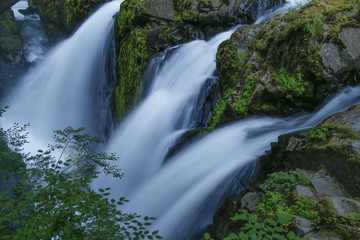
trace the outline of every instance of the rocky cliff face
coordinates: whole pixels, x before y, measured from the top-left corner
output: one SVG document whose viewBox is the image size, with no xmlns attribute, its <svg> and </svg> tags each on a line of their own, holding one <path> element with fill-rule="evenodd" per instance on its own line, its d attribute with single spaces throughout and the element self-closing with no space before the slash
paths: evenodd
<svg viewBox="0 0 360 240">
<path fill-rule="evenodd" d="M 360 67 L 359 63 L 360 51 L 358 44 L 360 40 L 360 20 L 359 4 L 347 1 L 338 1 L 314 0 L 307 5 L 298 9 L 293 9 L 287 14 L 275 16 L 268 21 L 260 25 L 240 27 L 231 38 L 220 46 L 217 56 L 217 69 L 226 99 L 227 105 L 223 112 L 223 119 L 234 119 L 254 114 L 286 115 L 305 110 L 313 110 L 328 94 L 336 91 L 345 85 L 354 85 L 359 83 L 360 77 L 359 73 Z"/>
<path fill-rule="evenodd" d="M 114 112 L 117 119 L 121 119 L 126 112 L 137 102 L 141 94 L 142 89 L 141 82 L 141 77 L 151 57 L 164 50 L 165 48 L 196 39 L 203 39 L 238 23 L 250 23 L 262 12 L 284 1 L 282 0 L 259 1 L 251 0 L 236 0 L 226 1 L 214 0 L 207 1 L 148 0 L 143 1 L 135 0 L 127 0 L 122 3 L 120 12 L 116 20 L 115 26 L 116 36 L 116 49 L 118 61 L 117 67 L 118 79 L 113 92 L 113 100 Z"/>
<path fill-rule="evenodd" d="M 29 6 L 36 8 L 39 14 L 48 33 L 49 37 L 54 38 L 62 37 L 67 36 L 70 34 L 101 4 L 109 0 L 55 0 L 51 1 L 45 0 L 29 0 Z"/>
</svg>

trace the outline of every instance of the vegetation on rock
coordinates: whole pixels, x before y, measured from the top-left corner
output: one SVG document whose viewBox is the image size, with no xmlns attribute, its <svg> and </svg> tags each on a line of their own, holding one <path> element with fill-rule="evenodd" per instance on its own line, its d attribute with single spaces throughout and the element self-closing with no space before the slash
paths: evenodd
<svg viewBox="0 0 360 240">
<path fill-rule="evenodd" d="M 23 56 L 22 49 L 23 45 L 22 41 L 17 24 L 15 21 L 14 14 L 11 9 L 9 9 L 0 15 L 0 95 L 4 95 L 7 91 L 9 87 L 14 84 L 14 77 L 16 73 L 23 62 Z"/>
<path fill-rule="evenodd" d="M 74 29 L 76 29 L 100 4 L 110 1 L 108 0 L 56 0 L 52 1 L 44 0 L 29 0 L 29 6 L 35 6 L 50 37 L 54 38 L 67 36 L 72 33 Z"/>
<path fill-rule="evenodd" d="M 358 78 L 360 53 L 352 47 L 359 41 L 360 17 L 359 3 L 355 1 L 344 1 L 313 0 L 306 5 L 290 9 L 289 13 L 274 16 L 264 23 L 247 27 L 242 26 L 225 42 L 219 47 L 217 55 L 217 70 L 224 93 L 238 85 L 236 90 L 239 97 L 228 101 L 233 110 L 232 114 L 235 118 L 241 118 L 251 114 L 287 115 L 299 111 L 314 109 L 328 94 L 338 90 L 339 84 L 349 85 L 356 84 L 353 80 Z M 231 116 L 224 116 L 220 117 L 225 119 Z"/>
</svg>

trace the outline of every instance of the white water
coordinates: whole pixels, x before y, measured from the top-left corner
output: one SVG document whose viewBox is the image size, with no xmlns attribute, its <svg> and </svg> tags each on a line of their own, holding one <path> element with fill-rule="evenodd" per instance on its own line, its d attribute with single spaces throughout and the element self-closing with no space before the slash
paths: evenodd
<svg viewBox="0 0 360 240">
<path fill-rule="evenodd" d="M 154 79 L 148 95 L 136 110 L 125 119 L 110 141 L 107 152 L 116 152 L 120 159 L 116 165 L 126 173 L 124 178 L 119 182 L 108 176 L 104 176 L 97 182 L 98 186 L 101 185 L 111 186 L 114 192 L 112 196 L 117 197 L 124 195 L 129 196 L 129 194 L 145 181 L 147 181 L 160 169 L 166 154 L 180 134 L 194 125 L 191 117 L 197 102 L 197 97 L 202 86 L 207 79 L 213 75 L 216 66 L 214 60 L 218 45 L 225 40 L 229 38 L 233 30 L 231 30 L 220 34 L 209 41 L 199 40 L 195 41 L 179 46 L 175 53 L 167 60 Z"/>
<path fill-rule="evenodd" d="M 345 110 L 350 104 L 360 104 L 360 87 L 346 89 L 316 113 L 282 119 L 266 117 L 252 118 L 241 121 L 217 130 L 186 149 L 169 161 L 155 177 L 142 186 L 130 197 L 131 201 L 127 211 L 133 211 L 145 215 L 158 217 L 152 229 L 161 229 L 161 234 L 166 239 L 191 239 L 197 231 L 210 223 L 210 218 L 202 222 L 192 222 L 193 218 L 198 215 L 198 211 L 213 192 L 217 190 L 211 197 L 209 205 L 213 202 L 217 203 L 227 191 L 232 179 L 238 174 L 246 175 L 247 169 L 242 168 L 260 156 L 264 155 L 265 151 L 270 149 L 270 143 L 276 141 L 279 135 L 312 127 L 319 123 L 324 119 L 334 113 Z M 215 203 L 213 208 L 207 208 L 208 213 L 211 217 L 217 207 Z"/>
<path fill-rule="evenodd" d="M 107 111 L 109 104 L 106 100 L 105 91 L 107 81 L 106 66 L 108 47 L 111 40 L 110 34 L 113 28 L 113 15 L 119 11 L 121 1 L 114 1 L 106 4 L 93 14 L 71 37 L 54 47 L 20 82 L 17 87 L 8 97 L 5 102 L 10 108 L 1 120 L 1 126 L 5 128 L 10 127 L 15 121 L 22 124 L 30 122 L 30 151 L 36 150 L 40 147 L 44 147 L 51 140 L 52 130 L 62 129 L 66 126 L 81 127 L 86 127 L 88 131 L 99 134 L 104 133 Z"/>
<path fill-rule="evenodd" d="M 38 14 L 34 14 L 26 16 L 22 15 L 18 10 L 23 10 L 27 8 L 28 4 L 27 0 L 20 1 L 12 7 L 13 13 L 14 11 L 15 18 L 19 25 L 20 29 L 20 34 L 22 38 L 23 42 L 23 47 L 25 58 L 27 62 L 32 63 L 38 61 L 43 58 L 43 56 L 46 52 L 49 41 L 42 23 Z"/>
<path fill-rule="evenodd" d="M 314 126 L 327 116 L 344 109 L 346 105 L 358 102 L 359 88 L 353 89 L 343 93 L 323 108 L 317 114 L 285 119 L 265 118 L 251 118 L 220 129 L 185 149 L 166 164 L 161 165 L 167 150 L 184 131 L 193 126 L 191 115 L 200 89 L 205 80 L 212 75 L 215 69 L 214 59 L 217 47 L 221 42 L 230 36 L 231 31 L 219 35 L 208 42 L 196 41 L 180 46 L 157 73 L 148 96 L 122 124 L 112 138 L 107 151 L 115 152 L 120 156 L 119 167 L 125 170 L 125 179 L 115 183 L 111 178 L 102 178 L 95 185 L 111 186 L 115 196 L 127 195 L 131 202 L 126 210 L 159 218 L 152 228 L 161 230 L 160 234 L 166 239 L 184 239 L 193 237 L 195 233 L 210 222 L 211 217 L 235 176 L 249 175 L 247 165 L 270 148 L 270 143 L 276 140 L 279 135 L 287 132 Z M 36 138 L 47 144 L 50 130 L 59 129 L 68 125 L 85 127 L 101 133 L 105 119 L 105 110 L 95 113 L 92 109 L 106 109 L 101 89 L 93 86 L 93 75 L 104 87 L 105 73 L 106 46 L 113 22 L 112 15 L 117 12 L 120 1 L 107 4 L 88 19 L 74 35 L 54 48 L 37 67 L 25 77 L 16 91 L 8 98 L 7 103 L 11 108 L 1 121 L 3 128 L 15 122 L 28 122 L 32 124 L 30 141 L 37 148 L 42 145 L 33 142 Z M 206 204 L 206 216 L 202 216 L 200 210 Z M 197 217 L 204 218 L 202 222 L 194 222 Z M 100 106 L 93 106 L 98 102 L 102 102 Z M 95 118 L 97 123 L 92 122 Z"/>
</svg>

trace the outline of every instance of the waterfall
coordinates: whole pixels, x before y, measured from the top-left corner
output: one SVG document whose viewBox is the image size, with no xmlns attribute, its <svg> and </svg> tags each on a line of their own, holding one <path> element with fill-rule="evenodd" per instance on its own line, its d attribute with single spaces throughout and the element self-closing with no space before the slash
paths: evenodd
<svg viewBox="0 0 360 240">
<path fill-rule="evenodd" d="M 62 129 L 66 126 L 84 127 L 89 131 L 99 135 L 103 134 L 107 120 L 109 105 L 108 99 L 105 95 L 108 82 L 106 60 L 108 56 L 114 20 L 113 16 L 118 12 L 122 1 L 113 1 L 103 6 L 84 22 L 80 28 L 69 38 L 59 44 L 47 53 L 43 60 L 36 64 L 4 101 L 10 108 L 1 120 L 1 126 L 5 128 L 10 127 L 15 121 L 21 124 L 30 123 L 30 141 L 35 148 L 45 147 L 50 140 L 51 130 Z"/>
<path fill-rule="evenodd" d="M 282 119 L 266 117 L 253 117 L 218 129 L 187 147 L 164 163 L 164 159 L 169 149 L 184 132 L 197 126 L 197 119 L 205 116 L 199 116 L 199 108 L 203 100 L 199 95 L 214 82 L 215 62 L 215 54 L 220 43 L 229 38 L 234 29 L 217 35 L 208 41 L 198 40 L 169 49 L 150 65 L 152 69 L 147 75 L 144 99 L 127 117 L 112 135 L 106 150 L 110 152 L 115 152 L 120 159 L 116 164 L 124 171 L 125 177 L 119 182 L 110 177 L 102 175 L 93 184 L 94 188 L 112 187 L 112 197 L 126 196 L 130 201 L 125 211 L 156 217 L 153 229 L 159 229 L 164 239 L 191 239 L 208 224 L 224 196 L 228 193 L 235 178 L 242 178 L 245 187 L 257 164 L 256 159 L 270 148 L 270 143 L 276 141 L 279 135 L 312 127 L 331 114 L 343 110 L 349 105 L 359 102 L 359 88 L 350 88 L 338 95 L 316 113 Z M 106 4 L 90 17 L 72 36 L 55 47 L 22 79 L 18 86 L 7 98 L 4 104 L 11 106 L 4 118 L 0 119 L 2 127 L 6 128 L 16 122 L 31 124 L 30 141 L 36 148 L 49 142 L 50 131 L 70 125 L 74 127 L 84 127 L 96 134 L 104 134 L 109 104 L 107 93 L 107 61 L 112 37 L 113 15 L 118 12 L 121 1 L 113 1 Z M 296 4 L 297 0 L 291 0 L 275 11 L 285 11 Z M 273 12 L 269 12 L 257 21 L 260 22 L 270 17 Z"/>
<path fill-rule="evenodd" d="M 122 123 L 116 132 L 110 140 L 107 149 L 108 152 L 116 152 L 119 158 L 117 166 L 123 170 L 126 174 L 122 180 L 117 181 L 108 176 L 103 176 L 96 182 L 94 186 L 100 186 L 104 185 L 111 186 L 113 190 L 113 196 L 118 197 L 123 195 L 127 196 L 142 183 L 148 180 L 159 171 L 168 150 L 175 142 L 178 137 L 187 130 L 197 125 L 194 121 L 194 113 L 197 109 L 198 96 L 203 85 L 214 73 L 216 65 L 214 60 L 217 49 L 220 43 L 229 38 L 233 30 L 229 30 L 216 36 L 208 41 L 198 40 L 179 46 L 165 61 L 160 69 L 156 69 L 157 73 L 149 87 L 147 95 L 143 101 Z"/>
<path fill-rule="evenodd" d="M 191 222 L 198 213 L 205 201 L 218 202 L 226 192 L 232 179 L 241 174 L 245 176 L 249 172 L 246 166 L 257 159 L 270 149 L 270 143 L 275 142 L 280 135 L 313 127 L 327 117 L 333 114 L 346 109 L 350 104 L 360 104 L 360 87 L 345 90 L 328 103 L 316 113 L 282 119 L 267 117 L 253 117 L 224 127 L 215 131 L 189 147 L 173 158 L 152 179 L 142 186 L 130 197 L 131 201 L 127 211 L 136 211 L 140 214 L 158 217 L 153 228 L 160 230 L 165 239 L 193 239 L 194 234 L 212 221 L 208 220 Z M 213 216 L 218 205 L 212 203 L 213 207 L 206 209 L 208 215 Z M 212 193 L 216 190 L 216 195 Z"/>
</svg>

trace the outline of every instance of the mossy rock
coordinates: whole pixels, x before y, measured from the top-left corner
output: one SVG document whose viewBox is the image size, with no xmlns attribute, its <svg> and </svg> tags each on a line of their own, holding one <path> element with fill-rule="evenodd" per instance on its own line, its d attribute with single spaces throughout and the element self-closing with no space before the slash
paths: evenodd
<svg viewBox="0 0 360 240">
<path fill-rule="evenodd" d="M 4 95 L 8 90 L 11 85 L 14 85 L 14 81 L 17 73 L 24 62 L 24 58 L 22 50 L 23 45 L 18 26 L 15 20 L 14 15 L 11 8 L 0 15 L 0 95 Z"/>
<path fill-rule="evenodd" d="M 143 1 L 135 0 L 125 0 L 121 6 L 121 10 L 115 22 L 117 65 L 117 76 L 118 80 L 115 84 L 112 97 L 113 101 L 113 109 L 114 115 L 117 120 L 121 120 L 132 107 L 140 100 L 142 90 L 141 81 L 142 76 L 151 58 L 168 47 L 177 45 L 191 40 L 207 38 L 224 29 L 240 22 L 249 22 L 248 11 L 256 9 L 260 13 L 258 2 L 253 0 L 225 1 L 188 1 L 166 0 L 147 0 Z M 262 11 L 284 1 L 280 0 L 275 1 L 266 1 L 265 6 Z M 253 4 L 253 8 L 241 9 L 246 6 L 241 4 L 245 2 Z"/>
<path fill-rule="evenodd" d="M 300 168 L 308 170 L 317 170 L 324 168 L 341 183 L 349 194 L 354 197 L 360 197 L 360 154 L 359 150 L 360 142 L 360 106 L 354 106 L 344 112 L 336 114 L 323 121 L 320 125 L 312 129 L 293 134 L 286 135 L 279 137 L 279 142 L 273 145 L 270 153 L 261 159 L 262 171 L 273 171 Z"/>
<path fill-rule="evenodd" d="M 283 116 L 302 111 L 311 111 L 326 97 L 340 88 L 339 86 L 358 84 L 360 68 L 360 49 L 357 44 L 360 40 L 360 17 L 359 4 L 351 1 L 342 0 L 338 1 L 322 0 L 314 0 L 308 4 L 298 9 L 291 9 L 289 13 L 277 15 L 260 25 L 255 26 L 241 27 L 225 42 L 220 46 L 217 55 L 217 69 L 224 93 L 231 91 L 236 91 L 237 98 L 229 99 L 228 103 L 236 110 L 236 119 L 256 114 L 263 114 Z"/>
<path fill-rule="evenodd" d="M 110 0 L 54 0 L 50 1 L 46 0 L 33 0 L 29 1 L 29 6 L 36 7 L 37 11 L 38 12 L 45 27 L 50 37 L 53 38 L 65 37 L 72 33 L 87 17 L 97 9 L 99 5 L 109 1 Z"/>
</svg>

